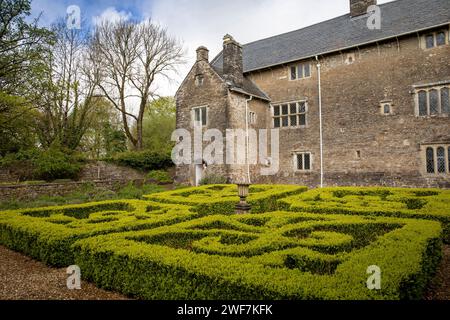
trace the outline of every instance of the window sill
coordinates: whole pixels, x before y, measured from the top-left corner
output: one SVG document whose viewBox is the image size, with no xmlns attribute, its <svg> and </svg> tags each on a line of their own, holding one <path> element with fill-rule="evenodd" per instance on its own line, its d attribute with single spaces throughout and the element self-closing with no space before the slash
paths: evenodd
<svg viewBox="0 0 450 320">
<path fill-rule="evenodd" d="M 295 79 L 289 79 L 290 82 L 294 82 L 298 81 L 307 80 L 312 78 L 312 76 L 308 77 L 307 77 Z"/>
<path fill-rule="evenodd" d="M 272 127 L 272 129 L 288 130 L 302 129 L 306 129 L 310 127 L 307 125 L 305 126 L 289 127 Z"/>
</svg>

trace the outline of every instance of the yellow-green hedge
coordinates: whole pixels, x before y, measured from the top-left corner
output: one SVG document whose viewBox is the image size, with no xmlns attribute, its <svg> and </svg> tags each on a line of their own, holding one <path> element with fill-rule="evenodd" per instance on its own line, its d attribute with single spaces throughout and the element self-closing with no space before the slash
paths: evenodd
<svg viewBox="0 0 450 320">
<path fill-rule="evenodd" d="M 344 187 L 337 187 L 333 188 L 315 189 L 279 200 L 280 206 L 290 210 L 300 212 L 304 211 L 317 213 L 336 214 L 357 214 L 379 216 L 386 216 L 437 220 L 443 223 L 445 240 L 450 243 L 450 190 L 432 189 L 377 188 Z"/>
<path fill-rule="evenodd" d="M 205 186 L 197 187 L 152 194 L 144 197 L 150 200 L 158 202 L 176 204 L 181 204 L 193 206 L 193 210 L 202 214 L 227 214 L 234 213 L 236 204 L 239 200 L 237 186 L 235 185 L 207 185 Z M 306 187 L 287 185 L 254 185 L 250 187 L 250 194 L 247 200 L 252 207 L 251 213 L 260 213 L 277 210 L 279 207 L 277 200 L 287 196 L 301 193 L 307 191 Z"/>
<path fill-rule="evenodd" d="M 103 287 L 146 299 L 419 299 L 441 256 L 442 222 L 448 228 L 448 191 L 436 190 L 369 188 L 334 188 L 306 191 L 306 187 L 261 185 L 252 186 L 248 200 L 253 205 L 251 214 L 231 215 L 238 200 L 236 186 L 224 185 L 208 186 L 184 189 L 147 196 L 147 201 L 132 200 L 108 201 L 78 205 L 0 212 L 0 243 L 49 264 L 58 266 L 79 265 L 84 277 Z M 366 288 L 367 269 L 372 264 L 382 268 L 382 291 L 371 291 Z"/>
<path fill-rule="evenodd" d="M 440 234 L 442 230 L 440 224 L 434 221 L 379 217 L 367 217 L 278 212 L 257 215 L 225 216 L 209 216 L 155 229 L 113 234 L 80 240 L 74 244 L 75 263 L 80 266 L 85 277 L 104 288 L 116 290 L 145 299 L 409 299 L 419 299 L 440 258 L 441 247 Z M 378 265 L 382 271 L 382 290 L 372 291 L 366 288 L 367 268 L 372 265 Z"/>
<path fill-rule="evenodd" d="M 78 239 L 116 232 L 145 229 L 186 220 L 197 215 L 189 210 L 189 207 L 181 205 L 168 205 L 149 201 L 127 200 L 125 201 L 108 201 L 78 205 L 73 205 L 25 210 L 4 211 L 0 213 L 0 243 L 14 250 L 22 252 L 32 257 L 51 265 L 62 266 L 67 266 L 73 263 L 73 254 L 71 246 Z"/>
</svg>

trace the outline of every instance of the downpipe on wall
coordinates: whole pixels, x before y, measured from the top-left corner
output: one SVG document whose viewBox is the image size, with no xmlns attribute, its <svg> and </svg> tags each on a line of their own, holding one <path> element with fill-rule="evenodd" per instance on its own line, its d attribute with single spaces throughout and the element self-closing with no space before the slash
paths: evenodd
<svg viewBox="0 0 450 320">
<path fill-rule="evenodd" d="M 249 96 L 251 97 L 248 99 L 246 99 L 246 111 L 245 109 L 246 115 L 246 153 L 247 171 L 247 175 L 248 183 L 251 184 L 250 168 L 249 155 L 249 114 L 249 110 L 248 106 L 249 102 L 253 100 L 253 96 Z"/>
<path fill-rule="evenodd" d="M 324 175 L 323 162 L 323 137 L 322 116 L 322 104 L 321 83 L 321 65 L 318 56 L 316 56 L 318 75 L 318 93 L 319 115 L 319 119 L 320 151 L 320 188 L 323 188 Z"/>
</svg>

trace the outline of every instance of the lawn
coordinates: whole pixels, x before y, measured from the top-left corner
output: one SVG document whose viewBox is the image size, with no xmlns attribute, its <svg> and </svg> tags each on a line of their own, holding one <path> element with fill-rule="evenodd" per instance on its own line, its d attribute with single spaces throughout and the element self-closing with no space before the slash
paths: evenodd
<svg viewBox="0 0 450 320">
<path fill-rule="evenodd" d="M 441 258 L 442 241 L 448 238 L 448 223 L 450 219 L 450 191 L 437 190 L 378 188 L 336 188 L 309 190 L 305 187 L 261 185 L 252 186 L 248 200 L 252 207 L 252 213 L 241 215 L 234 214 L 234 206 L 238 201 L 236 185 L 210 185 L 201 187 L 149 194 L 140 200 L 113 200 L 83 204 L 31 209 L 0 211 L 0 244 L 54 266 L 79 265 L 84 278 L 103 288 L 117 291 L 140 299 L 421 299 L 428 282 L 432 278 Z M 381 290 L 367 289 L 368 267 L 375 265 L 382 270 Z"/>
</svg>

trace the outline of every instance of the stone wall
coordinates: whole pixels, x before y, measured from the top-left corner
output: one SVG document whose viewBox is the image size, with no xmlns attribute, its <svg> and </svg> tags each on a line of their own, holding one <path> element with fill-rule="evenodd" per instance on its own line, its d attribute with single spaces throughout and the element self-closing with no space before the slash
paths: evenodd
<svg viewBox="0 0 450 320">
<path fill-rule="evenodd" d="M 146 174 L 131 168 L 119 166 L 111 163 L 99 161 L 97 162 L 88 162 L 82 169 L 78 178 L 79 181 L 111 180 L 124 180 L 128 181 L 133 180 L 144 179 Z M 15 182 L 19 181 L 19 176 L 15 174 L 13 170 L 6 168 L 0 168 L 0 183 L 6 183 Z"/>
<path fill-rule="evenodd" d="M 322 94 L 324 186 L 347 185 L 376 185 L 414 187 L 450 187 L 450 167 L 445 174 L 427 174 L 424 159 L 424 146 L 428 144 L 441 144 L 450 146 L 450 117 L 444 115 L 423 117 L 417 117 L 414 85 L 450 81 L 450 45 L 424 50 L 424 34 L 415 34 L 320 57 Z M 290 64 L 246 74 L 272 99 L 272 104 L 306 100 L 308 104 L 306 127 L 280 129 L 280 170 L 277 175 L 264 177 L 259 175 L 256 167 L 252 167 L 252 182 L 297 184 L 315 187 L 320 184 L 320 165 L 318 79 L 317 61 L 313 59 L 304 62 L 311 62 L 311 77 L 293 81 L 289 77 Z M 181 87 L 177 99 L 177 128 L 191 128 L 191 107 L 208 105 L 210 118 L 207 127 L 223 130 L 227 128 L 242 127 L 242 110 L 236 110 L 244 107 L 242 100 L 230 96 L 207 63 L 203 61 L 193 68 L 205 75 L 206 86 L 197 89 L 194 79 L 196 71 L 192 71 Z M 294 154 L 298 152 L 310 152 L 312 156 L 312 169 L 307 172 L 294 171 Z M 259 119 L 267 119 L 256 126 L 269 129 L 273 127 L 269 104 L 265 110 L 251 103 Z M 192 183 L 193 166 L 178 167 L 177 176 L 180 181 Z M 381 111 L 382 100 L 392 103 L 392 114 L 384 115 Z M 220 173 L 230 171 L 226 166 L 220 166 L 213 169 Z M 446 27 L 447 42 L 449 37 L 449 27 Z"/>
<path fill-rule="evenodd" d="M 184 81 L 177 94 L 177 128 L 189 130 L 192 142 L 194 137 L 193 124 L 193 108 L 205 106 L 208 108 L 207 128 L 213 128 L 218 129 L 224 132 L 227 127 L 228 119 L 228 100 L 227 102 L 228 91 L 226 86 L 218 74 L 212 69 L 207 60 L 199 60 L 194 66 Z M 178 166 L 176 170 L 176 183 L 184 183 L 195 184 L 195 164 Z M 218 175 L 227 176 L 228 167 L 220 165 L 212 165 L 207 168 L 204 174 L 213 173 Z M 200 86 L 196 84 L 195 78 L 198 74 L 203 76 L 203 84 Z M 192 147 L 191 153 L 193 158 L 194 150 Z M 205 131 L 206 127 L 201 130 Z"/>
<path fill-rule="evenodd" d="M 423 50 L 423 38 L 416 35 L 388 42 L 330 55 L 319 57 L 321 61 L 324 163 L 324 185 L 376 185 L 422 187 L 450 187 L 450 174 L 426 174 L 423 144 L 440 143 L 447 145 L 450 138 L 450 118 L 445 116 L 417 117 L 416 112 L 415 96 L 412 92 L 413 85 L 431 83 L 450 80 L 450 45 Z M 289 80 L 289 65 L 259 72 L 252 75 L 253 81 L 272 98 L 272 103 L 308 100 L 307 126 L 303 128 L 280 128 L 281 169 L 277 177 L 255 177 L 257 181 L 302 184 L 314 187 L 320 184 L 320 165 L 318 83 L 316 62 L 311 60 L 312 74 L 310 78 L 293 81 Z M 293 170 L 293 152 L 312 152 L 313 163 L 311 172 L 300 173 Z M 391 115 L 383 115 L 380 109 L 380 103 L 385 100 L 391 100 L 393 111 Z M 349 62 L 348 56 L 353 57 L 353 62 Z"/>
<path fill-rule="evenodd" d="M 92 162 L 85 165 L 80 173 L 79 180 L 82 181 L 107 180 L 136 180 L 145 178 L 145 174 L 137 170 L 127 167 L 119 166 L 111 163 L 99 161 L 100 162 Z"/>
<path fill-rule="evenodd" d="M 109 190 L 116 191 L 130 183 L 130 181 L 122 180 L 105 180 L 101 181 L 78 182 L 56 183 L 51 183 L 31 185 L 24 184 L 6 185 L 0 185 L 0 201 L 15 200 L 21 201 L 32 200 L 40 196 L 46 195 L 57 196 L 62 196 L 78 190 L 87 184 L 93 184 L 98 188 L 104 188 Z M 145 180 L 134 180 L 134 184 L 142 184 Z"/>
</svg>

